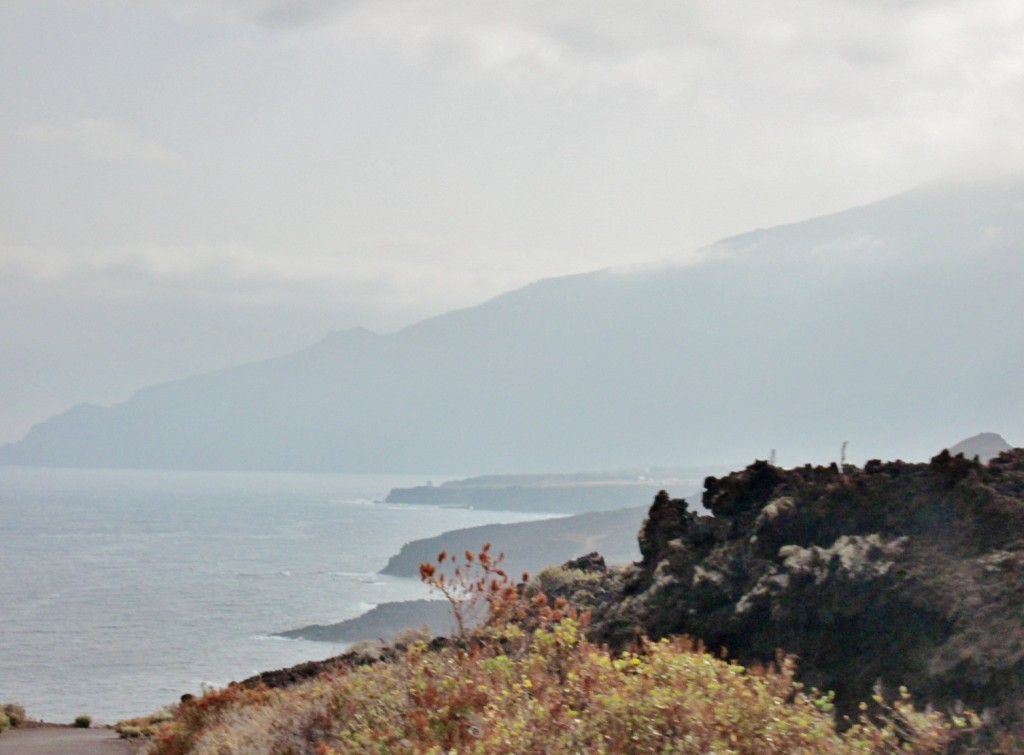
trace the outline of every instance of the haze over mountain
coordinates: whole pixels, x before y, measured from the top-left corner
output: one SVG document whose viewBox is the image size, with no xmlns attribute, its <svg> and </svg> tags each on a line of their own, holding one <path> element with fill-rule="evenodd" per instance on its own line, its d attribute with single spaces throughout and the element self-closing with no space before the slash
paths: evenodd
<svg viewBox="0 0 1024 755">
<path fill-rule="evenodd" d="M 1024 329 L 1019 328 L 1020 292 L 1024 290 L 1024 180 L 925 188 L 849 211 L 730 238 L 705 250 L 704 262 L 596 272 L 540 281 L 472 308 L 446 313 L 384 336 L 357 329 L 332 334 L 314 346 L 284 357 L 154 386 L 111 408 L 82 405 L 37 426 L 22 441 L 0 448 L 0 462 L 10 464 L 217 469 L 498 472 L 703 463 L 764 457 L 777 448 L 779 464 L 835 458 L 846 440 L 850 458 L 927 458 L 942 440 L 994 427 L 1013 439 L 1024 435 Z"/>
</svg>

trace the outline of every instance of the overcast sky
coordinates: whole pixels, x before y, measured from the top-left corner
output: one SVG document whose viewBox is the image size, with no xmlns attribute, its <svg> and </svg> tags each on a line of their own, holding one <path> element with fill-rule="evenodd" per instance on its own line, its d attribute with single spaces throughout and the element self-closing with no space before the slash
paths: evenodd
<svg viewBox="0 0 1024 755">
<path fill-rule="evenodd" d="M 1024 165 L 1024 5 L 1017 0 L 642 1 L 318 0 L 2 0 L 0 21 L 0 372 L 6 371 L 0 440 L 9 439 L 69 400 L 109 401 L 144 383 L 302 347 L 330 330 L 362 325 L 384 331 L 549 276 L 686 255 L 719 237 L 863 204 L 931 181 L 1021 172 Z"/>
</svg>

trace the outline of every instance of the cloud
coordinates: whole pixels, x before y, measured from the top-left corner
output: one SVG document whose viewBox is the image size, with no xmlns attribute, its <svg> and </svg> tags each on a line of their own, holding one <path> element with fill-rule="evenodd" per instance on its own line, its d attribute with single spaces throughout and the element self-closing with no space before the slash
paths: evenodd
<svg viewBox="0 0 1024 755">
<path fill-rule="evenodd" d="M 440 69 L 459 77 L 493 77 L 530 87 L 604 90 L 616 86 L 634 86 L 662 98 L 703 98 L 747 105 L 758 98 L 807 107 L 810 96 L 822 99 L 815 105 L 852 111 L 866 106 L 874 110 L 892 104 L 891 94 L 974 85 L 1019 61 L 1024 33 L 1024 6 L 1012 0 L 911 0 L 895 3 L 878 0 L 823 0 L 813 5 L 797 0 L 753 4 L 742 0 L 650 0 L 639 5 L 607 0 L 524 0 L 506 3 L 482 3 L 477 0 L 202 0 L 148 0 L 167 13 L 221 21 L 244 20 L 270 29 L 285 28 L 352 41 L 377 40 L 421 68 Z"/>
<path fill-rule="evenodd" d="M 406 322 L 461 306 L 471 306 L 539 277 L 525 274 L 515 262 L 515 254 L 470 262 L 474 252 L 467 251 L 462 255 L 466 264 L 457 264 L 437 253 L 438 240 L 418 234 L 401 234 L 360 241 L 361 249 L 372 253 L 348 256 L 335 253 L 262 250 L 242 245 L 189 245 L 141 244 L 102 248 L 48 248 L 0 245 L 0 290 L 8 300 L 47 299 L 91 301 L 107 306 L 173 301 L 175 307 L 183 310 L 214 303 L 226 306 L 282 306 L 298 311 L 317 307 L 328 313 L 339 306 L 359 308 L 374 319 L 390 323 Z M 551 274 L 576 271 L 569 268 Z"/>
<path fill-rule="evenodd" d="M 826 0 L 812 4 L 791 0 L 774 3 L 751 3 L 738 0 L 652 0 L 640 6 L 602 0 L 484 4 L 472 0 L 397 0 L 356 6 L 328 27 L 343 39 L 372 36 L 418 69 L 440 71 L 473 90 L 506 91 L 529 107 L 558 98 L 594 112 L 595 129 L 618 118 L 624 107 L 647 115 L 654 130 L 671 120 L 678 124 L 676 142 L 665 146 L 685 155 L 696 144 L 718 164 L 720 173 L 743 183 L 746 173 L 781 176 L 818 171 L 818 185 L 847 173 L 865 185 L 860 197 L 902 189 L 927 180 L 977 175 L 1005 168 L 1024 170 L 1024 146 L 1012 131 L 1024 118 L 1024 5 L 1006 0 L 932 0 L 903 3 Z M 637 138 L 652 138 L 638 129 Z"/>
<path fill-rule="evenodd" d="M 672 107 L 686 130 L 728 122 L 749 124 L 754 139 L 805 140 L 804 130 L 828 133 L 835 144 L 836 128 L 848 129 L 841 137 L 856 139 L 870 130 L 873 150 L 901 151 L 899 133 L 915 122 L 937 133 L 1007 136 L 1000 124 L 1018 123 L 1024 112 L 1024 5 L 1010 0 L 913 0 L 897 3 L 874 0 L 823 0 L 813 5 L 797 0 L 753 4 L 742 0 L 651 0 L 640 5 L 606 0 L 524 0 L 512 3 L 481 3 L 477 0 L 187 0 L 152 0 L 168 11 L 246 20 L 266 27 L 335 40 L 338 50 L 364 46 L 372 40 L 420 71 L 438 72 L 474 87 L 508 87 L 533 99 L 545 93 L 570 96 L 588 107 L 622 93 L 641 92 L 657 107 Z"/>
<path fill-rule="evenodd" d="M 159 49 L 145 75 L 170 87 L 158 97 L 142 96 L 128 103 L 152 119 L 149 134 L 176 128 L 181 149 L 207 158 L 192 161 L 176 182 L 155 186 L 146 173 L 122 190 L 104 177 L 99 190 L 128 201 L 105 204 L 127 210 L 81 213 L 91 241 L 105 243 L 91 215 L 108 218 L 110 243 L 151 239 L 179 243 L 236 242 L 301 248 L 337 239 L 353 255 L 356 235 L 412 225 L 450 235 L 427 253 L 409 244 L 383 248 L 395 260 L 458 259 L 453 265 L 481 265 L 488 244 L 539 276 L 562 273 L 511 246 L 543 250 L 551 257 L 574 255 L 581 267 L 599 267 L 653 248 L 657 257 L 757 225 L 794 220 L 883 196 L 932 179 L 1024 166 L 1024 144 L 1016 134 L 1024 117 L 1024 5 L 1003 0 L 835 0 L 752 3 L 735 0 L 650 0 L 640 4 L 593 0 L 481 3 L 475 0 L 98 0 L 126 10 L 115 18 L 158 29 L 177 46 Z M 28 130 L 25 139 L 75 149 L 96 159 L 160 162 L 169 152 L 114 122 L 95 120 Z M 43 219 L 37 232 L 12 238 L 64 243 Z M 150 195 L 157 204 L 173 196 L 173 212 L 146 211 Z M 318 270 L 342 264 L 326 256 L 310 265 Z"/>
<path fill-rule="evenodd" d="M 24 141 L 39 145 L 68 149 L 90 160 L 101 162 L 118 162 L 138 164 L 164 164 L 177 160 L 173 152 L 134 133 L 129 129 L 110 120 L 87 118 L 79 120 L 68 126 L 59 126 L 44 124 L 25 129 L 19 134 Z"/>
<path fill-rule="evenodd" d="M 611 92 L 629 90 L 644 92 L 656 103 L 672 103 L 684 115 L 711 120 L 742 119 L 767 131 L 798 114 L 812 127 L 828 127 L 830 118 L 871 125 L 876 118 L 901 120 L 901 112 L 912 109 L 914 117 L 959 118 L 947 111 L 964 105 L 975 92 L 996 88 L 1018 106 L 1024 83 L 1018 64 L 1024 57 L 1024 7 L 1004 0 L 939 0 L 899 3 L 828 0 L 813 4 L 789 0 L 767 4 L 727 0 L 653 0 L 640 6 L 604 0 L 570 0 L 554 3 L 537 0 L 496 4 L 465 0 L 394 0 L 352 6 L 321 28 L 347 39 L 371 37 L 392 48 L 417 67 L 444 70 L 453 77 L 517 88 L 533 94 L 549 91 L 597 101 Z"/>
<path fill-rule="evenodd" d="M 289 29 L 319 24 L 362 0 L 149 0 L 150 4 L 158 7 L 167 14 L 182 19 L 196 19 L 211 22 L 227 22 L 240 20 L 257 24 L 270 29 Z"/>
<path fill-rule="evenodd" d="M 340 8 L 350 5 L 353 0 L 266 0 L 255 4 L 258 6 L 254 11 L 253 17 L 266 25 L 275 26 L 293 27 L 317 22 L 323 19 L 328 18 Z"/>
</svg>

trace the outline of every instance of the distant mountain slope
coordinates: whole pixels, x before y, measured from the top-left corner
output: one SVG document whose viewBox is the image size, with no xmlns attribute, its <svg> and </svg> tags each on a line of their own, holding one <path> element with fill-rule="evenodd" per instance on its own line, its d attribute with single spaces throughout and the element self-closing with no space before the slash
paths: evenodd
<svg viewBox="0 0 1024 755">
<path fill-rule="evenodd" d="M 969 459 L 977 457 L 981 463 L 986 463 L 1003 452 L 1012 449 L 1008 442 L 997 433 L 986 432 L 975 435 L 960 442 L 949 448 L 949 452 L 953 455 L 962 454 Z"/>
<path fill-rule="evenodd" d="M 0 448 L 0 463 L 40 465 L 358 471 L 536 471 L 702 463 L 764 457 L 775 447 L 781 460 L 834 458 L 845 439 L 854 457 L 926 457 L 936 438 L 963 435 L 979 425 L 1024 430 L 1024 331 L 1020 323 L 1020 292 L 1024 290 L 1024 181 L 921 190 L 842 213 L 724 240 L 699 265 L 602 272 L 545 280 L 474 307 L 435 317 L 386 336 L 358 330 L 334 334 L 312 347 L 285 357 L 148 388 L 115 407 L 79 406 L 34 428 L 22 441 Z"/>
</svg>

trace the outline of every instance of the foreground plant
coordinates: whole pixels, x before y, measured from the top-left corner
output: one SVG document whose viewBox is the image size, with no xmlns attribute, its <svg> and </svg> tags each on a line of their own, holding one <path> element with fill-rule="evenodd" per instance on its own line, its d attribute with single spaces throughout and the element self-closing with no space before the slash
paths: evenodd
<svg viewBox="0 0 1024 755">
<path fill-rule="evenodd" d="M 469 650 L 452 648 L 430 653 L 422 643 L 410 651 L 403 662 L 359 668 L 283 690 L 246 690 L 238 687 L 211 693 L 187 705 L 158 740 L 157 753 L 448 753 L 663 753 L 827 753 L 942 752 L 956 733 L 936 715 L 914 711 L 908 701 L 898 701 L 880 726 L 861 720 L 840 736 L 835 727 L 827 698 L 805 693 L 793 680 L 793 663 L 787 659 L 776 669 L 745 669 L 712 656 L 683 639 L 643 644 L 636 653 L 615 657 L 583 640 L 578 621 L 568 618 L 533 633 L 523 654 L 507 655 L 490 643 Z"/>
<path fill-rule="evenodd" d="M 437 565 L 426 562 L 422 563 L 419 570 L 421 580 L 446 598 L 451 606 L 459 638 L 467 643 L 485 625 L 499 625 L 507 620 L 519 603 L 519 594 L 515 583 L 501 566 L 505 554 L 501 553 L 495 557 L 490 554 L 490 543 L 485 543 L 478 553 L 466 549 L 461 563 L 456 555 L 443 551 L 437 556 Z M 529 574 L 523 573 L 523 583 L 529 579 Z"/>
<path fill-rule="evenodd" d="M 0 704 L 0 732 L 10 728 L 16 728 L 22 726 L 26 720 L 26 716 L 24 707 L 18 703 L 10 702 Z"/>
<path fill-rule="evenodd" d="M 146 716 L 120 720 L 114 725 L 114 729 L 122 738 L 131 739 L 143 737 L 154 737 L 160 730 L 163 723 L 174 720 L 176 712 L 181 709 L 163 708 Z M 182 698 L 183 702 L 193 699 L 192 695 L 187 695 Z"/>
<path fill-rule="evenodd" d="M 794 661 L 782 656 L 772 667 L 747 669 L 712 655 L 685 638 L 639 643 L 633 652 L 616 655 L 587 641 L 582 632 L 587 617 L 577 617 L 565 606 L 548 604 L 541 594 L 527 600 L 501 575 L 487 548 L 464 561 L 442 580 L 438 567 L 422 569 L 424 581 L 439 583 L 461 616 L 459 641 L 435 651 L 418 641 L 399 662 L 344 669 L 286 689 L 229 687 L 183 703 L 157 736 L 153 751 L 165 755 L 184 753 L 317 753 L 323 755 L 350 753 L 638 753 L 942 753 L 967 721 L 948 722 L 936 714 L 916 711 L 906 696 L 849 725 L 844 733 L 837 732 L 829 696 L 807 691 L 794 681 Z M 494 612 L 473 629 L 466 620 L 466 610 L 480 600 Z"/>
</svg>

